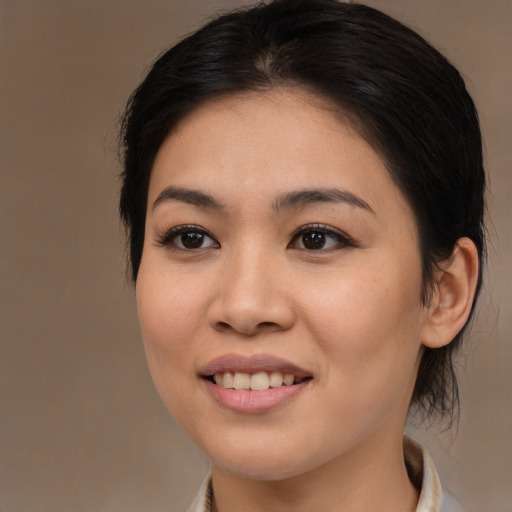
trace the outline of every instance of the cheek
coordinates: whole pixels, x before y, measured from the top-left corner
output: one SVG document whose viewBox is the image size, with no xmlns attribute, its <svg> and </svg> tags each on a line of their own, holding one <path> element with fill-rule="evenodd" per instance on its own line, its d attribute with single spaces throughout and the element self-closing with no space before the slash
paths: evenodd
<svg viewBox="0 0 512 512">
<path fill-rule="evenodd" d="M 194 352 L 190 350 L 197 333 L 197 328 L 204 316 L 201 305 L 202 301 L 200 288 L 182 280 L 174 278 L 164 271 L 159 272 L 157 267 L 142 264 L 137 281 L 136 293 L 139 321 L 149 366 L 156 385 L 162 378 L 171 379 L 186 368 L 190 368 L 189 360 Z"/>
<path fill-rule="evenodd" d="M 148 366 L 155 386 L 164 404 L 174 417 L 187 431 L 191 430 L 189 408 L 191 403 L 195 403 L 197 388 L 190 385 L 195 376 L 194 372 L 195 362 L 193 358 L 199 343 L 198 330 L 204 316 L 202 310 L 201 287 L 192 285 L 190 280 L 177 279 L 164 268 L 142 264 L 137 281 L 136 294 L 139 320 Z"/>
<path fill-rule="evenodd" d="M 420 345 L 420 334 L 421 316 L 419 300 L 421 289 L 421 278 L 415 266 L 399 268 L 391 265 L 370 270 L 372 266 L 367 264 L 364 271 L 352 268 L 341 277 L 332 276 L 320 287 L 310 288 L 316 291 L 304 295 L 304 311 L 308 327 L 326 355 L 326 367 L 344 368 L 339 375 L 340 385 L 353 386 L 357 383 L 362 389 L 397 385 L 399 381 L 409 380 L 414 369 Z"/>
</svg>

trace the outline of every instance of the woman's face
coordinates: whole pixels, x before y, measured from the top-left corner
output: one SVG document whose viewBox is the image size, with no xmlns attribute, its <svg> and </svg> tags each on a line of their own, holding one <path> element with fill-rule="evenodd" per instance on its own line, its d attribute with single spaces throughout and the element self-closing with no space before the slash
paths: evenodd
<svg viewBox="0 0 512 512">
<path fill-rule="evenodd" d="M 352 451 L 392 439 L 400 441 L 415 379 L 426 314 L 421 304 L 422 275 L 417 228 L 410 207 L 391 179 L 381 159 L 365 141 L 335 117 L 322 100 L 295 89 L 223 98 L 206 104 L 185 118 L 163 144 L 157 155 L 150 181 L 144 250 L 137 282 L 137 301 L 143 337 L 151 374 L 164 403 L 189 435 L 213 461 L 214 467 L 241 475 L 271 480 L 294 476 L 341 459 Z"/>
</svg>

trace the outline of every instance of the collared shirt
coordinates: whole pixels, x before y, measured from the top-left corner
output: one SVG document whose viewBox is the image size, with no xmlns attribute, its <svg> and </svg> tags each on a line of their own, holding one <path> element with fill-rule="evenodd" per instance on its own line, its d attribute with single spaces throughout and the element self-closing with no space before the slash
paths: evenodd
<svg viewBox="0 0 512 512">
<path fill-rule="evenodd" d="M 420 490 L 420 494 L 416 512 L 463 512 L 454 498 L 447 494 L 443 494 L 442 489 L 438 475 L 432 459 L 426 449 L 414 440 L 404 436 L 404 456 L 407 469 L 411 480 Z M 208 476 L 203 483 L 197 495 L 188 512 L 212 512 L 213 491 L 211 481 L 211 476 Z"/>
</svg>

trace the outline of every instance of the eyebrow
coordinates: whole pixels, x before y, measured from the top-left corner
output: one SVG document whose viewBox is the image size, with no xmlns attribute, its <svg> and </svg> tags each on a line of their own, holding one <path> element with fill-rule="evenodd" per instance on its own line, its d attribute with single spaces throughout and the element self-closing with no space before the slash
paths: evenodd
<svg viewBox="0 0 512 512">
<path fill-rule="evenodd" d="M 367 202 L 350 191 L 333 188 L 319 188 L 294 191 L 283 194 L 276 198 L 272 205 L 273 210 L 277 212 L 284 210 L 297 209 L 303 208 L 316 203 L 345 203 L 368 211 L 374 214 L 376 213 Z M 153 210 L 160 204 L 165 202 L 176 201 L 218 211 L 225 210 L 225 205 L 214 197 L 199 190 L 170 186 L 162 191 L 152 205 Z"/>
<path fill-rule="evenodd" d="M 162 191 L 152 205 L 153 210 L 161 203 L 172 201 L 176 201 L 185 203 L 209 209 L 217 210 L 221 210 L 225 209 L 225 205 L 213 197 L 198 190 L 169 186 Z"/>
<path fill-rule="evenodd" d="M 321 188 L 313 189 L 301 190 L 287 193 L 280 196 L 274 201 L 272 206 L 275 211 L 294 209 L 299 209 L 317 203 L 345 203 L 368 211 L 374 214 L 376 213 L 367 202 L 350 191 L 333 188 Z"/>
</svg>

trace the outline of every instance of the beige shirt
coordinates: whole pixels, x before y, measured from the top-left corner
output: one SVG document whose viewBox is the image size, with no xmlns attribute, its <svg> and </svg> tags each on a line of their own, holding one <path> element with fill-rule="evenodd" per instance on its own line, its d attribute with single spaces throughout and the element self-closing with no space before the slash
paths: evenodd
<svg viewBox="0 0 512 512">
<path fill-rule="evenodd" d="M 407 468 L 411 481 L 421 489 L 416 512 L 463 512 L 453 497 L 443 493 L 437 472 L 432 459 L 427 450 L 415 441 L 407 437 L 404 437 L 404 455 Z M 197 495 L 188 512 L 211 512 L 211 508 L 213 492 L 211 482 L 211 478 L 209 475 L 203 483 Z"/>
</svg>

